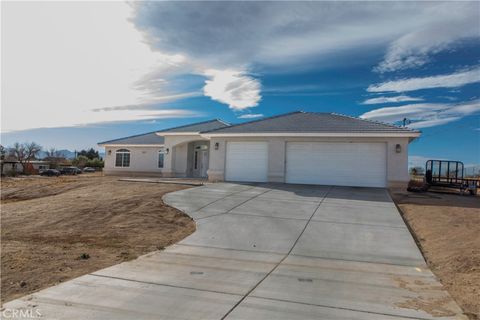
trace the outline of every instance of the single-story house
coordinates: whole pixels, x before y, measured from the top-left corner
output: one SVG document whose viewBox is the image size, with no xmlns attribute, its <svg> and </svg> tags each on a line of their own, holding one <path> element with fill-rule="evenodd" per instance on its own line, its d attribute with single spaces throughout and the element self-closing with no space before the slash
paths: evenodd
<svg viewBox="0 0 480 320">
<path fill-rule="evenodd" d="M 409 180 L 408 169 L 408 144 L 419 136 L 421 132 L 403 127 L 331 113 L 319 113 L 298 111 L 262 119 L 233 125 L 218 119 L 98 143 L 105 148 L 105 174 L 208 178 L 211 181 L 271 182 L 309 184 L 380 187 L 389 187 L 406 184 Z"/>
<path fill-rule="evenodd" d="M 6 175 L 14 173 L 16 174 L 23 173 L 23 165 L 19 161 L 15 160 L 11 160 L 5 159 L 7 160 L 1 160 L 0 166 L 2 175 Z M 37 173 L 41 170 L 50 168 L 50 164 L 48 161 L 36 160 L 31 160 L 28 164 L 27 171 L 30 173 Z"/>
</svg>

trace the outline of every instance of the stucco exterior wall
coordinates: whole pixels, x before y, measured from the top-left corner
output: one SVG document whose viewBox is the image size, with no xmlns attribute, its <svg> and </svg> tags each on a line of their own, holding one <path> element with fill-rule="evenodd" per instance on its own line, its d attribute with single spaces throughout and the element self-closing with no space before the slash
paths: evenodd
<svg viewBox="0 0 480 320">
<path fill-rule="evenodd" d="M 163 176 L 170 177 L 184 177 L 188 175 L 190 169 L 188 163 L 190 153 L 188 144 L 193 141 L 204 140 L 208 140 L 197 134 L 193 134 L 191 135 L 179 135 L 165 136 L 164 147 L 169 150 L 169 153 L 165 155 L 165 165 L 162 171 Z"/>
<path fill-rule="evenodd" d="M 268 153 L 269 157 L 268 164 L 268 180 L 271 182 L 285 182 L 285 169 L 286 143 L 290 141 L 307 142 L 381 142 L 386 143 L 387 157 L 387 187 L 403 186 L 409 181 L 408 168 L 408 148 L 409 138 L 376 138 L 354 137 L 349 138 L 337 137 L 325 138 L 303 137 L 241 137 L 219 138 L 212 137 L 210 144 L 210 164 L 208 172 L 209 180 L 214 181 L 223 181 L 224 177 L 226 153 L 226 143 L 229 141 L 268 141 Z M 399 143 L 401 147 L 401 153 L 396 153 L 396 147 Z M 218 143 L 218 151 L 213 147 Z"/>
<path fill-rule="evenodd" d="M 191 165 L 191 161 L 187 161 L 192 158 L 193 147 L 191 142 L 196 141 L 209 141 L 197 134 L 187 135 L 180 134 L 172 136 L 165 136 L 164 146 L 105 146 L 105 162 L 104 173 L 107 175 L 136 175 L 151 176 L 174 177 L 183 177 L 190 176 L 192 170 Z M 115 152 L 120 149 L 126 149 L 130 151 L 130 167 L 115 167 Z M 158 168 L 158 153 L 162 148 L 169 153 L 164 153 L 164 168 Z"/>
<path fill-rule="evenodd" d="M 162 169 L 158 168 L 158 153 L 162 147 L 111 147 L 105 146 L 105 160 L 104 173 L 108 175 L 127 175 L 131 174 L 140 175 L 148 175 L 153 176 L 157 175 L 162 176 Z M 115 157 L 116 151 L 121 149 L 126 149 L 130 151 L 130 167 L 115 167 Z"/>
</svg>

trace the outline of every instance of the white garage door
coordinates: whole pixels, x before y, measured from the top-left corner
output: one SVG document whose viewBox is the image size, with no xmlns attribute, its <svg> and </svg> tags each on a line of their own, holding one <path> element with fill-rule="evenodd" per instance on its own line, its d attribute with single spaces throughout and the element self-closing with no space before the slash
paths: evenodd
<svg viewBox="0 0 480 320">
<path fill-rule="evenodd" d="M 266 142 L 227 142 L 226 155 L 226 181 L 267 182 L 268 162 L 268 146 Z"/>
<path fill-rule="evenodd" d="M 288 183 L 354 186 L 379 187 L 385 187 L 386 183 L 386 143 L 331 143 L 287 142 L 286 167 L 286 182 Z"/>
</svg>

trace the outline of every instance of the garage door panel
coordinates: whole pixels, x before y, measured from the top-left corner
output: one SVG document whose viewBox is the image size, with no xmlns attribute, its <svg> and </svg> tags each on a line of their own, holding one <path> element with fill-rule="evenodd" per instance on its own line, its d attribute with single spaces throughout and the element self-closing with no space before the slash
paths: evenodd
<svg viewBox="0 0 480 320">
<path fill-rule="evenodd" d="M 287 144 L 287 154 L 286 183 L 293 183 L 318 184 L 333 185 L 356 186 L 384 187 L 386 182 L 386 144 L 382 143 L 330 143 L 292 142 Z"/>
<path fill-rule="evenodd" d="M 226 157 L 226 181 L 266 182 L 268 178 L 268 146 L 267 142 L 227 142 Z"/>
</svg>

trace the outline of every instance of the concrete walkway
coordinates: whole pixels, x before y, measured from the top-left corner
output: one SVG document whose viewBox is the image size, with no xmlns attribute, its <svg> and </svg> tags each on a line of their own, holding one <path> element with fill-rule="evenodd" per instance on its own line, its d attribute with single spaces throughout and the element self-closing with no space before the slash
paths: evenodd
<svg viewBox="0 0 480 320">
<path fill-rule="evenodd" d="M 197 231 L 179 243 L 161 252 L 152 253 L 133 261 L 124 263 L 89 274 L 7 304 L 6 308 L 38 309 L 45 319 L 357 319 L 466 319 L 459 308 L 428 268 L 390 197 L 384 189 L 288 185 L 246 185 L 223 183 L 203 186 L 171 193 L 164 197 L 165 202 L 184 211 L 197 221 Z"/>
</svg>

